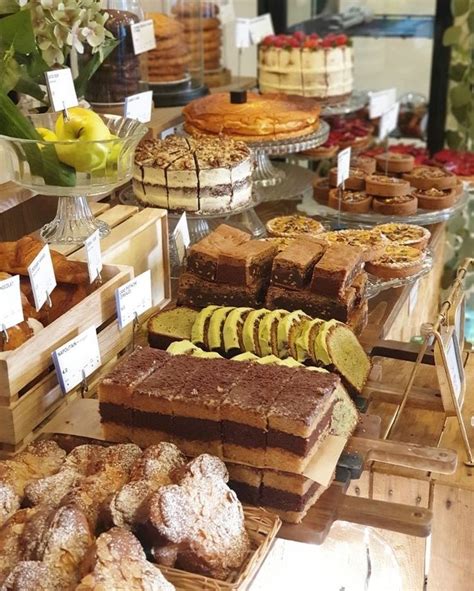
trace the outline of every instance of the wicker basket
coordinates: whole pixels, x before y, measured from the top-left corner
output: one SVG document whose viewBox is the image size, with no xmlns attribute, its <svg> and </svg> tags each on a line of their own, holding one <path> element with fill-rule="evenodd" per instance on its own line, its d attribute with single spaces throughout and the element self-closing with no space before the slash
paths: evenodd
<svg viewBox="0 0 474 591">
<path fill-rule="evenodd" d="M 264 561 L 270 549 L 274 539 L 281 525 L 279 517 L 263 509 L 254 507 L 244 506 L 245 520 L 245 525 L 251 541 L 251 552 L 239 571 L 234 573 L 225 581 L 214 579 L 204 576 L 187 572 L 173 568 L 165 567 L 160 565 L 160 569 L 168 580 L 180 591 L 218 591 L 243 590 L 247 589 Z"/>
</svg>

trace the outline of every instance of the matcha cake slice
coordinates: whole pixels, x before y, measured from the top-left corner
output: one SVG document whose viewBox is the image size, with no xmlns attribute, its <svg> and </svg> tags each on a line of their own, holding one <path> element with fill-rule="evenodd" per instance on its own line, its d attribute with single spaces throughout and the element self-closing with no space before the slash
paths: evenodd
<svg viewBox="0 0 474 591">
<path fill-rule="evenodd" d="M 261 357 L 258 334 L 259 336 L 259 326 L 262 320 L 266 315 L 270 314 L 270 310 L 263 308 L 259 308 L 251 311 L 245 320 L 242 331 L 242 339 L 245 351 L 253 353 Z"/>
<path fill-rule="evenodd" d="M 224 349 L 227 356 L 233 356 L 243 351 L 243 334 L 242 336 L 244 322 L 248 315 L 253 309 L 246 307 L 239 307 L 232 310 L 226 318 L 223 328 L 223 339 Z"/>
<path fill-rule="evenodd" d="M 273 355 L 278 355 L 278 327 L 280 320 L 290 313 L 282 309 L 278 309 L 273 311 L 263 317 L 259 325 L 258 332 L 258 339 L 260 354 L 260 356 Z"/>
<path fill-rule="evenodd" d="M 185 307 L 178 307 L 173 309 L 161 311 L 157 314 L 150 318 L 147 324 L 148 336 L 148 341 L 151 347 L 165 350 L 173 341 L 189 340 L 191 337 L 192 328 L 198 316 L 198 312 L 192 309 Z"/>
<path fill-rule="evenodd" d="M 228 316 L 235 308 L 233 307 L 218 307 L 212 314 L 207 325 L 207 342 L 205 335 L 204 339 L 207 344 L 207 350 L 213 351 L 224 354 L 223 330 L 225 322 Z"/>
<path fill-rule="evenodd" d="M 196 346 L 207 349 L 208 347 L 207 336 L 209 323 L 213 312 L 220 307 L 216 305 L 209 305 L 203 309 L 199 312 L 192 327 L 191 336 L 191 340 Z"/>
</svg>

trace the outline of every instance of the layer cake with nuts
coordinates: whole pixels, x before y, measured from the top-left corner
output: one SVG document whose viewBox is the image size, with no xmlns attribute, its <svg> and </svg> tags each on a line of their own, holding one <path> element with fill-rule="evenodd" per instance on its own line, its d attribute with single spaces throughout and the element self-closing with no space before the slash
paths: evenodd
<svg viewBox="0 0 474 591">
<path fill-rule="evenodd" d="M 225 138 L 202 138 L 198 140 L 172 135 L 163 139 L 145 140 L 136 148 L 133 187 L 137 199 L 146 206 L 154 206 L 176 211 L 186 211 L 204 213 L 224 213 L 246 205 L 251 199 L 251 176 L 253 167 L 251 153 L 244 143 Z"/>
<path fill-rule="evenodd" d="M 128 438 L 143 445 L 165 441 L 178 442 L 185 453 L 195 455 L 207 448 L 224 457 L 230 454 L 234 460 L 243 461 L 255 466 L 302 472 L 318 447 L 330 432 L 339 432 L 341 427 L 336 424 L 334 408 L 342 402 L 347 409 L 347 419 L 343 428 L 349 434 L 355 426 L 357 414 L 338 376 L 330 373 L 311 372 L 304 369 L 260 365 L 246 362 L 237 363 L 229 360 L 170 355 L 161 351 L 155 351 L 156 358 L 162 365 L 145 378 L 141 368 L 148 349 L 139 349 L 132 359 L 118 364 L 105 380 L 116 381 L 123 372 L 122 365 L 126 365 L 126 380 L 132 393 L 126 406 L 122 395 L 115 400 L 110 390 L 104 398 L 103 382 L 98 386 L 101 418 L 106 435 L 110 425 L 120 424 L 131 429 Z M 133 375 L 133 364 L 137 365 L 137 373 Z"/>
</svg>

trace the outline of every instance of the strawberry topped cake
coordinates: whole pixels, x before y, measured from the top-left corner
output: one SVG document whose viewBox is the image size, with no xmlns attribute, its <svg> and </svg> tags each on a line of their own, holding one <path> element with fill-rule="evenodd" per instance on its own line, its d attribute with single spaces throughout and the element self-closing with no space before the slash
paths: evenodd
<svg viewBox="0 0 474 591">
<path fill-rule="evenodd" d="M 353 88 L 353 53 L 351 43 L 348 37 L 343 34 L 330 34 L 322 38 L 315 33 L 306 36 L 302 31 L 297 31 L 292 35 L 269 35 L 262 42 L 259 49 L 259 85 L 261 93 L 270 92 L 276 92 L 299 95 L 329 100 L 336 100 L 349 95 Z"/>
</svg>

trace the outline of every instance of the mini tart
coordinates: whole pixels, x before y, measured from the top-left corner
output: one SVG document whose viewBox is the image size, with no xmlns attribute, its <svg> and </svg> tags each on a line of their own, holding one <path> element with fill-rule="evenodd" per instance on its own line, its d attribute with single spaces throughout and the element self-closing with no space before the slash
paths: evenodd
<svg viewBox="0 0 474 591">
<path fill-rule="evenodd" d="M 368 174 L 374 173 L 376 169 L 376 159 L 368 156 L 355 156 L 351 158 L 350 165 L 351 167 L 356 168 L 363 170 Z"/>
<path fill-rule="evenodd" d="M 321 239 L 327 244 L 341 243 L 360 248 L 362 249 L 362 257 L 365 262 L 379 257 L 384 251 L 389 242 L 385 236 L 378 232 L 372 230 L 358 229 L 347 229 L 345 230 L 333 231 L 322 234 Z"/>
<path fill-rule="evenodd" d="M 415 159 L 412 155 L 393 152 L 386 153 L 383 153 L 375 156 L 375 158 L 378 170 L 384 172 L 386 171 L 392 173 L 405 173 L 413 170 L 415 163 Z"/>
<path fill-rule="evenodd" d="M 414 188 L 421 190 L 427 190 L 431 188 L 434 188 L 442 190 L 454 188 L 457 184 L 457 178 L 455 174 L 437 167 L 427 166 L 417 166 L 409 173 L 403 175 L 403 178 L 409 182 Z"/>
<path fill-rule="evenodd" d="M 451 207 L 460 197 L 457 187 L 445 190 L 434 188 L 423 190 L 416 190 L 413 194 L 418 200 L 418 205 L 421 209 L 430 210 L 439 210 Z"/>
<path fill-rule="evenodd" d="M 323 145 L 316 148 L 309 149 L 302 152 L 302 154 L 306 155 L 313 158 L 322 159 L 330 159 L 334 157 L 338 152 L 341 147 L 337 144 L 333 144 L 329 146 Z"/>
<path fill-rule="evenodd" d="M 367 272 L 378 277 L 387 279 L 408 277 L 417 273 L 422 269 L 425 254 L 417 248 L 395 244 L 386 247 L 385 252 L 380 258 L 366 264 L 366 268 Z"/>
<path fill-rule="evenodd" d="M 417 225 L 396 223 L 389 223 L 380 225 L 374 228 L 374 232 L 379 232 L 390 241 L 404 246 L 408 246 L 422 250 L 426 248 L 430 240 L 431 234 L 426 228 Z"/>
<path fill-rule="evenodd" d="M 344 188 L 347 189 L 357 191 L 361 191 L 365 189 L 365 183 L 366 173 L 363 169 L 357 168 L 349 168 L 349 176 L 344 182 Z M 333 187 L 337 187 L 337 167 L 332 167 L 329 172 L 329 184 Z"/>
<path fill-rule="evenodd" d="M 400 196 L 385 198 L 380 198 L 376 197 L 373 199 L 372 206 L 374 211 L 383 215 L 411 215 L 416 214 L 418 207 L 418 199 L 413 195 L 402 195 Z"/>
<path fill-rule="evenodd" d="M 274 218 L 267 222 L 266 227 L 269 237 L 280 237 L 293 238 L 305 235 L 315 236 L 324 231 L 323 225 L 319 222 L 309 217 L 305 216 L 292 215 L 290 216 L 281 216 Z"/>
<path fill-rule="evenodd" d="M 355 191 L 345 190 L 342 192 L 341 207 L 341 211 L 360 213 L 366 213 L 370 211 L 372 202 L 372 196 L 368 195 L 362 191 Z M 328 204 L 330 208 L 339 209 L 339 189 L 335 188 L 330 190 Z"/>
<path fill-rule="evenodd" d="M 328 202 L 330 190 L 329 180 L 326 176 L 321 178 L 317 178 L 313 183 L 313 196 L 315 200 L 319 203 L 323 204 L 327 204 Z"/>
<path fill-rule="evenodd" d="M 366 192 L 371 195 L 383 197 L 392 197 L 406 195 L 410 194 L 410 184 L 407 180 L 381 175 L 372 174 L 374 175 L 368 175 L 365 180 L 366 186 Z"/>
</svg>

